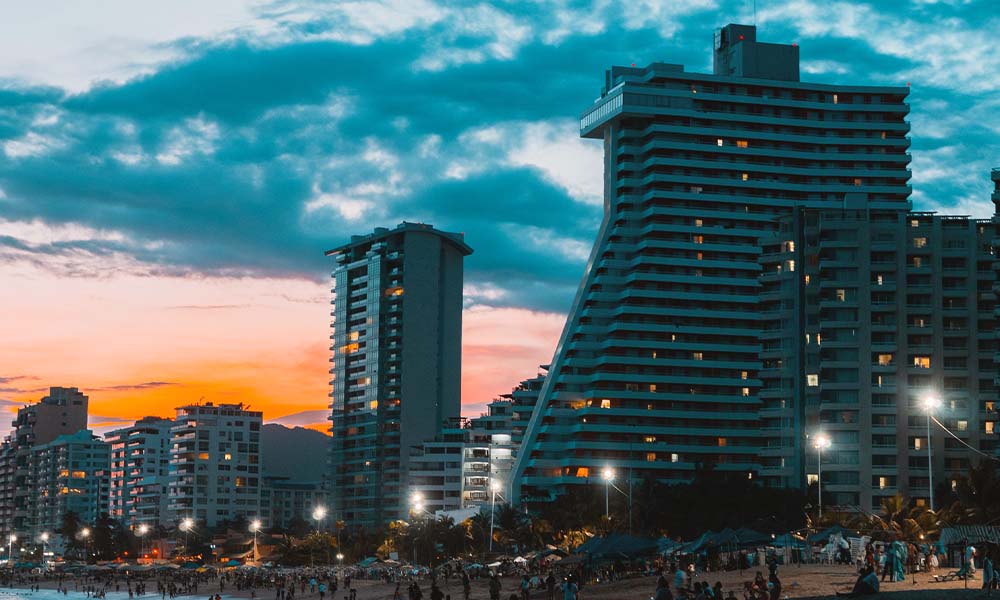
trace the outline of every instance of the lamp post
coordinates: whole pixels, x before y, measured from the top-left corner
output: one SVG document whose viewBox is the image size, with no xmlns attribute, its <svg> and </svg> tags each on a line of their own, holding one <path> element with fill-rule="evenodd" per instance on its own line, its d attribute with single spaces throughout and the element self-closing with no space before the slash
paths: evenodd
<svg viewBox="0 0 1000 600">
<path fill-rule="evenodd" d="M 89 561 L 90 556 L 89 549 L 89 545 L 90 529 L 85 527 L 81 530 L 80 535 L 84 538 L 85 546 L 85 563 Z"/>
<path fill-rule="evenodd" d="M 254 562 L 258 562 L 258 553 L 257 538 L 257 534 L 261 527 L 261 521 L 258 519 L 253 520 L 249 527 L 250 530 L 253 534 L 253 557 Z"/>
<path fill-rule="evenodd" d="M 194 520 L 189 517 L 182 520 L 179 526 L 180 530 L 184 532 L 185 536 L 185 552 L 190 552 L 189 545 L 189 533 L 194 525 Z"/>
<path fill-rule="evenodd" d="M 317 532 L 320 532 L 322 528 L 322 521 L 324 520 L 327 513 L 327 509 L 322 506 L 317 506 L 312 513 L 313 519 L 317 521 Z"/>
<path fill-rule="evenodd" d="M 13 533 L 9 535 L 8 563 L 13 573 L 14 566 L 12 556 L 12 547 L 14 542 L 17 541 L 17 536 Z"/>
<path fill-rule="evenodd" d="M 614 471 L 610 468 L 604 468 L 602 472 L 602 477 L 605 482 L 606 491 L 605 498 L 606 519 L 610 519 L 609 506 L 609 494 L 611 483 L 614 478 Z"/>
<path fill-rule="evenodd" d="M 136 533 L 140 539 L 140 558 L 143 558 L 145 555 L 145 535 L 149 530 L 149 526 L 145 524 L 141 524 L 136 527 Z"/>
<path fill-rule="evenodd" d="M 491 511 L 490 528 L 489 551 L 492 552 L 493 550 L 494 526 L 495 522 L 495 510 L 496 498 L 500 483 L 496 481 L 491 481 L 490 485 L 491 491 Z"/>
<path fill-rule="evenodd" d="M 931 395 L 924 398 L 923 402 L 923 406 L 927 413 L 927 442 L 928 464 L 929 505 L 930 510 L 934 511 L 933 469 L 932 456 L 931 429 L 932 412 L 940 405 L 940 400 L 935 396 Z"/>
<path fill-rule="evenodd" d="M 822 519 L 823 504 L 822 495 L 822 456 L 823 450 L 831 445 L 831 440 L 825 434 L 820 434 L 815 439 L 814 444 L 818 453 L 818 476 L 817 480 L 818 488 L 818 518 Z"/>
<path fill-rule="evenodd" d="M 336 556 L 336 557 L 338 561 L 338 566 L 341 571 L 342 569 L 342 563 L 344 558 L 344 554 L 340 552 L 338 552 Z"/>
<path fill-rule="evenodd" d="M 48 539 L 49 541 L 49 536 L 48 532 L 44 532 L 40 534 L 39 538 L 42 543 L 42 566 L 44 570 L 46 563 L 46 546 Z"/>
</svg>

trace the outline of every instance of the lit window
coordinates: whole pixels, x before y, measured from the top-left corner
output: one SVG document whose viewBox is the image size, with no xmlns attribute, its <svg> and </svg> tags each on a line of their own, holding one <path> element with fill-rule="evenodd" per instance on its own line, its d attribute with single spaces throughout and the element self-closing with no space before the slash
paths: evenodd
<svg viewBox="0 0 1000 600">
<path fill-rule="evenodd" d="M 804 276 L 804 282 L 807 287 L 810 283 L 810 275 L 806 274 Z"/>
<path fill-rule="evenodd" d="M 645 436 L 644 439 L 646 443 L 655 443 L 656 441 L 656 437 L 654 436 Z"/>
<path fill-rule="evenodd" d="M 354 331 L 349 334 L 349 340 L 352 341 L 357 341 L 359 338 L 360 332 L 358 331 Z"/>
<path fill-rule="evenodd" d="M 208 460 L 209 458 L 209 453 L 205 452 L 201 453 L 199 453 L 197 457 L 200 460 Z"/>
<path fill-rule="evenodd" d="M 679 454 L 675 453 L 672 453 L 671 456 L 671 462 L 674 463 L 680 462 L 679 461 Z"/>
<path fill-rule="evenodd" d="M 926 356 L 913 356 L 913 366 L 918 368 L 929 369 L 931 365 L 930 357 Z"/>
<path fill-rule="evenodd" d="M 811 387 L 816 387 L 819 383 L 818 374 L 807 374 L 807 385 Z"/>
<path fill-rule="evenodd" d="M 87 476 L 85 471 L 73 471 L 72 474 L 72 478 L 83 479 Z"/>
<path fill-rule="evenodd" d="M 795 250 L 795 242 L 793 241 L 787 241 L 783 242 L 783 251 L 788 252 L 794 252 Z"/>
<path fill-rule="evenodd" d="M 927 243 L 927 237 L 914 237 L 913 240 L 913 246 L 916 248 L 922 248 L 926 247 Z"/>
<path fill-rule="evenodd" d="M 722 147 L 724 144 L 724 142 L 722 138 L 718 138 L 720 139 L 717 139 L 717 146 Z"/>
<path fill-rule="evenodd" d="M 656 392 L 657 390 L 657 385 L 655 384 L 649 384 L 649 391 L 652 392 Z"/>
<path fill-rule="evenodd" d="M 579 467 L 576 472 L 576 477 L 580 478 L 584 478 L 589 477 L 589 468 L 585 467 Z"/>
<path fill-rule="evenodd" d="M 369 409 L 372 410 L 376 410 L 378 407 L 378 401 L 376 400 L 373 400 L 369 401 Z"/>
<path fill-rule="evenodd" d="M 750 393 L 750 388 L 744 386 L 741 390 L 741 395 L 744 397 L 749 397 Z"/>
<path fill-rule="evenodd" d="M 927 506 L 927 500 L 924 498 L 917 498 L 915 502 L 916 506 L 920 507 L 924 507 Z"/>
<path fill-rule="evenodd" d="M 857 187 L 862 185 L 862 179 L 860 178 L 854 178 L 853 183 L 853 185 Z"/>
<path fill-rule="evenodd" d="M 887 133 L 884 131 L 882 131 L 881 134 L 881 139 L 885 140 L 886 138 L 887 140 Z"/>
<path fill-rule="evenodd" d="M 648 452 L 650 453 L 646 453 L 646 461 L 649 462 L 654 462 L 657 460 L 656 457 L 656 453 L 652 452 Z"/>
<path fill-rule="evenodd" d="M 917 257 L 912 257 L 912 266 L 918 268 L 922 267 L 922 257 L 916 256 Z"/>
<path fill-rule="evenodd" d="M 704 240 L 703 235 L 694 235 L 693 237 L 692 235 L 693 242 L 696 244 L 700 244 L 704 243 Z"/>
<path fill-rule="evenodd" d="M 224 456 L 224 460 L 228 461 L 232 460 L 232 456 L 231 453 L 225 453 Z"/>
<path fill-rule="evenodd" d="M 736 145 L 740 148 L 747 148 L 748 146 L 748 141 L 746 140 L 737 140 Z"/>
<path fill-rule="evenodd" d="M 703 220 L 699 218 L 695 219 L 694 223 L 696 227 L 702 227 L 703 225 Z"/>
<path fill-rule="evenodd" d="M 718 437 L 720 438 L 717 438 L 717 446 L 720 447 L 725 447 L 727 444 L 727 439 L 722 437 Z"/>
<path fill-rule="evenodd" d="M 840 302 L 842 302 L 846 301 L 846 290 L 844 289 L 837 289 L 835 292 L 836 300 Z"/>
<path fill-rule="evenodd" d="M 960 431 L 967 431 L 968 427 L 968 421 L 966 420 L 961 420 L 957 421 L 957 430 Z"/>
<path fill-rule="evenodd" d="M 833 94 L 833 102 L 834 104 L 838 104 L 838 94 Z"/>
<path fill-rule="evenodd" d="M 818 482 L 818 475 L 813 473 L 809 473 L 811 474 L 807 474 L 807 485 L 811 485 Z"/>
<path fill-rule="evenodd" d="M 748 379 L 748 371 L 741 371 L 741 379 L 746 380 Z"/>
<path fill-rule="evenodd" d="M 991 421 L 984 422 L 984 433 L 992 435 L 995 430 L 995 423 Z"/>
<path fill-rule="evenodd" d="M 786 261 L 786 269 L 790 272 L 794 272 L 795 270 L 795 261 L 793 260 L 790 260 Z"/>
<path fill-rule="evenodd" d="M 701 260 L 703 260 L 703 253 L 701 252 L 697 252 L 696 255 L 696 259 L 700 261 Z"/>
<path fill-rule="evenodd" d="M 987 411 L 993 411 L 995 405 L 993 401 L 986 401 L 984 405 L 984 409 Z"/>
<path fill-rule="evenodd" d="M 885 489 L 888 485 L 888 478 L 883 476 L 879 478 L 879 488 L 881 489 Z"/>
<path fill-rule="evenodd" d="M 884 276 L 880 274 L 881 275 L 877 275 L 876 280 L 877 285 L 880 286 L 884 285 Z"/>
<path fill-rule="evenodd" d="M 749 176 L 748 173 L 742 173 L 741 179 L 743 180 L 741 181 L 748 181 Z"/>
<path fill-rule="evenodd" d="M 697 351 L 692 353 L 692 358 L 695 360 L 699 361 L 703 360 L 703 353 L 699 351 Z"/>
<path fill-rule="evenodd" d="M 922 446 L 922 438 L 914 438 L 914 449 L 916 450 L 920 450 Z"/>
<path fill-rule="evenodd" d="M 919 227 L 920 223 L 919 220 L 915 219 L 911 219 L 910 224 L 913 228 Z"/>
<path fill-rule="evenodd" d="M 602 399 L 600 403 L 600 407 L 603 409 L 610 409 L 611 407 L 611 400 L 607 399 Z"/>
<path fill-rule="evenodd" d="M 885 354 L 879 354 L 877 359 L 878 365 L 883 366 L 888 366 L 892 364 L 894 356 L 890 352 Z"/>
</svg>

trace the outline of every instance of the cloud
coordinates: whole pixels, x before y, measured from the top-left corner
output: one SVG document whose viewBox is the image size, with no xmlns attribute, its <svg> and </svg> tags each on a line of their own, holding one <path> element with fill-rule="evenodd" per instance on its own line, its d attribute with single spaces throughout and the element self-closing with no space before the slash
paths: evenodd
<svg viewBox="0 0 1000 600">
<path fill-rule="evenodd" d="M 320 423 L 325 423 L 330 414 L 330 410 L 309 410 L 290 414 L 268 420 L 268 423 L 275 423 L 290 427 L 314 425 Z"/>
<path fill-rule="evenodd" d="M 87 392 L 104 392 L 131 391 L 146 390 L 178 385 L 179 383 L 156 381 L 133 384 L 121 384 L 108 386 L 89 388 Z"/>
</svg>

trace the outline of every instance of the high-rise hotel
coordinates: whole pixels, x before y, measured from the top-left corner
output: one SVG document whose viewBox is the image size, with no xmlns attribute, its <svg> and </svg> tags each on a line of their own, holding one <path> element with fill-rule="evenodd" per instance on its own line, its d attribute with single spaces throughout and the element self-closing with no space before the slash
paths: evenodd
<svg viewBox="0 0 1000 600">
<path fill-rule="evenodd" d="M 463 259 L 472 252 L 461 234 L 443 232 L 425 224 L 403 223 L 394 229 L 380 228 L 369 235 L 353 237 L 350 242 L 325 253 L 334 259 L 330 372 L 332 437 L 331 468 L 332 516 L 353 525 L 377 526 L 389 520 L 407 517 L 410 506 L 406 479 L 411 446 L 434 439 L 445 423 L 460 416 Z"/>
<path fill-rule="evenodd" d="M 730 24 L 715 35 L 714 74 L 687 73 L 681 65 L 654 63 L 645 67 L 612 67 L 599 98 L 581 117 L 581 136 L 604 140 L 604 219 L 515 466 L 515 499 L 548 498 L 572 485 L 598 483 L 604 467 L 670 482 L 688 481 L 700 464 L 735 477 L 759 477 L 765 485 L 799 487 L 806 482 L 806 426 L 802 395 L 773 400 L 772 391 L 762 389 L 766 369 L 764 328 L 771 316 L 762 310 L 762 240 L 778 234 L 781 222 L 801 208 L 834 209 L 849 207 L 892 214 L 909 211 L 908 87 L 831 85 L 800 82 L 798 46 L 757 42 L 755 27 Z"/>
</svg>

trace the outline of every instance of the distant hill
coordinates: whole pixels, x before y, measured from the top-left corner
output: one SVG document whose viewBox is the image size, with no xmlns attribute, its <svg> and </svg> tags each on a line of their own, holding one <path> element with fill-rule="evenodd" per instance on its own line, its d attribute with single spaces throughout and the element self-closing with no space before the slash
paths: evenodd
<svg viewBox="0 0 1000 600">
<path fill-rule="evenodd" d="M 301 427 L 289 428 L 279 424 L 272 423 L 263 425 L 261 437 L 262 470 L 264 476 L 276 476 L 287 477 L 299 481 L 320 481 L 326 471 L 330 437 L 314 430 Z"/>
</svg>

